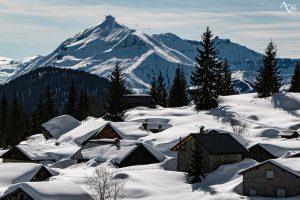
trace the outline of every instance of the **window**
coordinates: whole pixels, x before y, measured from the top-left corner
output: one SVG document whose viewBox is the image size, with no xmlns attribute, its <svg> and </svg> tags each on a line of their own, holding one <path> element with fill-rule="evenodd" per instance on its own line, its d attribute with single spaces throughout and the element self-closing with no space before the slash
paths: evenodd
<svg viewBox="0 0 300 200">
<path fill-rule="evenodd" d="M 256 190 L 254 189 L 249 189 L 249 196 L 256 196 Z"/>
<path fill-rule="evenodd" d="M 284 189 L 277 189 L 277 196 L 278 198 L 282 198 L 286 197 L 286 190 Z"/>
<path fill-rule="evenodd" d="M 266 178 L 269 179 L 273 179 L 274 177 L 274 172 L 269 170 L 268 170 L 266 174 Z"/>
</svg>

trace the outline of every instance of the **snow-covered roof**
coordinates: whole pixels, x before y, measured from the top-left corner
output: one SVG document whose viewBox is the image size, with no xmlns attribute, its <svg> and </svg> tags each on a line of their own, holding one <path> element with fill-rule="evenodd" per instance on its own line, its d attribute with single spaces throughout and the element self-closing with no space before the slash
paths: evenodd
<svg viewBox="0 0 300 200">
<path fill-rule="evenodd" d="M 58 141 L 63 142 L 63 141 L 67 142 L 72 141 L 79 144 L 82 144 L 89 139 L 105 126 L 108 122 L 102 119 L 90 118 L 88 120 L 84 122 L 79 126 L 75 128 L 67 133 L 61 136 Z"/>
<path fill-rule="evenodd" d="M 57 175 L 57 172 L 47 167 L 40 164 L 30 163 L 1 163 L 0 166 L 0 197 L 3 193 L 10 185 L 22 182 L 27 182 L 32 180 L 32 179 L 41 168 L 44 167 L 48 170 L 50 174 L 55 175 Z"/>
<path fill-rule="evenodd" d="M 53 118 L 45 123 L 42 124 L 42 127 L 46 129 L 53 137 L 53 138 L 57 139 L 62 135 L 73 129 L 77 127 L 81 124 L 78 120 L 73 117 L 69 115 L 63 115 Z"/>
<path fill-rule="evenodd" d="M 106 125 L 110 125 L 122 139 L 132 140 L 136 140 L 140 138 L 141 137 L 148 136 L 150 133 L 144 130 L 142 123 L 138 122 L 112 122 L 106 121 L 102 119 L 90 118 L 90 119 L 85 122 L 84 122 L 79 126 L 65 134 L 59 138 L 59 141 L 62 141 L 67 142 L 72 141 L 79 144 L 82 144 L 91 138 L 96 134 L 102 130 Z"/>
<path fill-rule="evenodd" d="M 248 149 L 250 149 L 255 146 L 257 145 L 261 147 L 266 150 L 266 151 L 272 155 L 277 158 L 282 157 L 289 151 L 300 151 L 300 142 L 296 140 L 285 140 L 283 141 L 267 141 L 251 144 Z"/>
<path fill-rule="evenodd" d="M 17 150 L 18 149 L 27 156 L 30 160 L 35 161 L 47 161 L 45 160 L 57 161 L 70 158 L 80 147 L 76 145 L 74 145 L 67 143 L 62 143 L 58 145 L 52 144 L 22 144 L 16 145 Z"/>
<path fill-rule="evenodd" d="M 143 145 L 153 156 L 157 158 L 157 160 L 161 161 L 165 160 L 165 156 L 163 154 L 156 150 L 152 147 L 144 143 L 136 142 L 138 141 L 126 140 L 103 139 L 101 140 L 91 140 L 77 152 L 73 157 L 73 158 L 78 159 L 88 160 L 93 159 L 98 162 L 103 162 L 110 161 L 113 163 L 120 163 L 129 155 L 136 149 L 140 146 L 138 145 Z"/>
<path fill-rule="evenodd" d="M 142 137 L 144 137 L 150 135 L 151 133 L 147 132 L 149 131 L 144 130 L 142 123 L 138 122 L 109 122 L 109 124 L 119 135 L 122 139 L 132 140 L 136 140 Z"/>
<path fill-rule="evenodd" d="M 250 170 L 255 169 L 259 166 L 263 165 L 267 163 L 270 163 L 275 165 L 299 177 L 300 177 L 300 158 L 280 158 L 276 159 L 271 159 L 258 164 L 253 166 L 238 173 L 242 174 Z"/>
<path fill-rule="evenodd" d="M 16 184 L 10 187 L 5 191 L 3 196 L 7 195 L 17 190 L 17 189 L 21 189 L 22 190 L 35 200 L 81 200 L 83 199 L 88 200 L 92 200 L 92 197 L 83 189 L 75 184 L 70 182 L 58 181 L 51 181 L 49 182 L 27 182 Z"/>
<path fill-rule="evenodd" d="M 7 152 L 9 150 L 7 149 L 3 150 L 5 149 L 0 149 L 0 156 Z"/>
</svg>

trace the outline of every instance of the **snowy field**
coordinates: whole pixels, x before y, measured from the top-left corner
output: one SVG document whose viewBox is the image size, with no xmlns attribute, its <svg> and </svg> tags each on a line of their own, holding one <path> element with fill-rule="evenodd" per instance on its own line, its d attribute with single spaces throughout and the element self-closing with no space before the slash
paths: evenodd
<svg viewBox="0 0 300 200">
<path fill-rule="evenodd" d="M 163 200 L 167 199 L 178 200 L 184 199 L 189 200 L 198 199 L 213 200 L 256 199 L 269 199 L 258 197 L 246 197 L 242 195 L 241 187 L 242 177 L 237 174 L 239 171 L 250 167 L 257 163 L 247 158 L 241 162 L 233 164 L 221 166 L 215 171 L 207 175 L 203 182 L 191 185 L 185 182 L 185 173 L 173 171 L 176 169 L 175 158 L 176 154 L 170 150 L 178 141 L 191 133 L 195 133 L 199 132 L 199 127 L 203 126 L 207 129 L 220 129 L 233 131 L 227 119 L 233 117 L 248 124 L 249 130 L 245 137 L 249 145 L 253 145 L 257 142 L 263 142 L 269 144 L 276 144 L 288 149 L 298 145 L 298 139 L 292 139 L 288 140 L 280 138 L 278 134 L 283 130 L 300 128 L 300 95 L 291 93 L 279 93 L 270 98 L 258 99 L 255 94 L 247 94 L 224 97 L 219 97 L 219 108 L 209 111 L 195 112 L 192 106 L 177 108 L 164 108 L 158 107 L 157 109 L 137 108 L 127 111 L 125 115 L 125 121 L 142 121 L 147 119 L 157 121 L 168 122 L 172 127 L 159 133 L 148 135 L 139 139 L 141 141 L 153 146 L 168 157 L 163 163 L 147 165 L 126 167 L 119 169 L 118 172 L 127 178 L 126 186 L 126 195 L 125 199 L 130 200 L 138 199 L 153 200 Z M 58 168 L 59 164 L 52 165 L 52 168 L 61 174 L 51 177 L 49 181 L 67 181 L 72 182 L 83 189 L 88 190 L 86 183 L 86 177 L 92 173 L 96 165 L 92 162 L 75 164 L 65 168 Z M 56 142 L 56 139 L 46 141 L 41 138 L 41 135 L 37 135 L 22 143 L 37 145 L 49 145 Z M 68 145 L 75 145 L 73 141 L 69 141 Z M 101 165 L 113 166 L 108 162 Z M 288 198 L 291 199 L 299 199 L 300 197 Z M 278 151 L 275 147 L 273 151 Z"/>
</svg>

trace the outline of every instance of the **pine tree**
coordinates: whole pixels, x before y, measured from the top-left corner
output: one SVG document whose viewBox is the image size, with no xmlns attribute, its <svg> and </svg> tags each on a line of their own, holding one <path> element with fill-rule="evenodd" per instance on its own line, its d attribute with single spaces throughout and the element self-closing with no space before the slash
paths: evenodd
<svg viewBox="0 0 300 200">
<path fill-rule="evenodd" d="M 263 66 L 259 69 L 258 74 L 256 78 L 255 84 L 255 88 L 258 95 L 258 97 L 267 97 L 272 95 L 277 92 L 279 92 L 279 90 L 282 84 L 282 79 L 280 73 L 279 66 L 278 68 L 277 63 L 278 59 L 276 58 L 277 52 L 276 45 L 271 41 L 265 50 L 265 52 L 263 60 Z"/>
<path fill-rule="evenodd" d="M 235 92 L 233 86 L 231 75 L 230 67 L 228 62 L 226 58 L 223 63 L 222 61 L 222 66 L 223 66 L 222 68 L 224 80 L 223 81 L 223 90 L 221 90 L 219 94 L 223 96 L 231 95 L 235 94 Z"/>
<path fill-rule="evenodd" d="M 26 122 L 26 114 L 23 107 L 19 102 L 16 94 L 15 94 L 12 101 L 10 105 L 10 109 L 7 118 L 7 144 L 11 146 L 18 144 L 21 141 L 26 138 L 27 134 L 26 131 L 27 133 L 26 127 L 27 129 Z"/>
<path fill-rule="evenodd" d="M 52 91 L 51 90 L 49 82 L 46 87 L 44 92 L 45 106 L 45 122 L 58 115 L 58 109 L 54 99 L 54 95 Z"/>
<path fill-rule="evenodd" d="M 192 178 L 191 183 L 199 182 L 202 181 L 203 177 L 204 177 L 203 162 L 204 157 L 203 150 L 200 145 L 198 141 L 194 141 L 192 145 L 193 145 L 191 155 L 191 159 L 188 163 L 186 175 Z"/>
<path fill-rule="evenodd" d="M 223 66 L 223 62 L 221 61 L 220 63 L 219 61 L 215 67 L 215 77 L 216 91 L 218 95 L 221 95 L 223 93 L 225 80 L 224 79 L 224 73 Z"/>
<path fill-rule="evenodd" d="M 151 95 L 153 103 L 154 104 L 156 105 L 156 102 L 158 102 L 157 87 L 157 82 L 155 77 L 153 77 L 151 83 L 151 85 L 149 93 Z"/>
<path fill-rule="evenodd" d="M 215 108 L 219 105 L 216 100 L 218 97 L 218 93 L 216 87 L 216 66 L 220 63 L 217 59 L 217 55 L 218 53 L 214 46 L 214 42 L 212 38 L 213 36 L 211 32 L 208 27 L 202 36 L 202 44 L 203 50 L 197 48 L 198 54 L 196 58 L 196 64 L 197 62 L 196 68 L 191 77 L 191 82 L 194 88 L 194 89 L 191 93 L 192 98 L 196 106 L 196 110 L 203 110 Z"/>
<path fill-rule="evenodd" d="M 68 96 L 67 102 L 65 103 L 64 110 L 64 114 L 68 114 L 69 115 L 74 116 L 76 115 L 77 99 L 77 94 L 76 89 L 74 83 L 71 83 L 71 86 L 69 87 Z"/>
<path fill-rule="evenodd" d="M 187 88 L 185 76 L 183 70 L 183 68 L 178 67 L 175 72 L 175 77 L 174 75 L 173 82 L 169 93 L 168 104 L 169 102 L 169 107 L 179 107 L 187 105 Z"/>
<path fill-rule="evenodd" d="M 76 118 L 81 121 L 82 120 L 83 120 L 90 115 L 90 108 L 88 95 L 86 90 L 82 90 L 81 89 L 80 94 L 79 100 L 76 112 Z"/>
<path fill-rule="evenodd" d="M 111 74 L 109 82 L 110 82 L 107 93 L 107 113 L 105 116 L 105 118 L 115 121 L 121 121 L 123 116 L 123 113 L 126 108 L 126 100 L 124 97 L 124 95 L 126 91 L 126 84 L 125 79 L 123 75 L 119 66 L 119 65 L 118 61 L 114 69 Z"/>
<path fill-rule="evenodd" d="M 8 109 L 9 106 L 8 101 L 5 94 L 3 94 L 2 97 L 0 111 L 0 148 L 3 147 L 7 147 L 6 142 L 7 138 L 6 125 Z"/>
<path fill-rule="evenodd" d="M 166 107 L 167 103 L 167 94 L 165 86 L 164 77 L 163 78 L 161 71 L 159 75 L 157 78 L 156 88 L 157 92 L 157 100 L 156 105 L 160 105 L 161 106 Z"/>
<path fill-rule="evenodd" d="M 300 63 L 298 62 L 297 62 L 294 72 L 294 73 L 291 79 L 291 85 L 289 89 L 290 92 L 300 92 Z"/>
</svg>

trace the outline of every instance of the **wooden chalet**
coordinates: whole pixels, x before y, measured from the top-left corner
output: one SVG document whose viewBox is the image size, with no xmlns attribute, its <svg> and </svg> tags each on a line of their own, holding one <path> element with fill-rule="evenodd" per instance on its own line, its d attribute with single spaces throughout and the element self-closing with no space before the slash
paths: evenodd
<svg viewBox="0 0 300 200">
<path fill-rule="evenodd" d="M 158 163 L 164 160 L 165 158 L 161 153 L 149 145 L 133 141 L 114 139 L 91 140 L 87 143 L 77 152 L 72 156 L 72 159 L 76 159 L 79 162 L 83 162 L 92 159 L 97 162 L 105 162 L 109 161 L 113 164 L 118 167 L 124 167 L 136 165 L 140 165 Z"/>
<path fill-rule="evenodd" d="M 150 134 L 148 131 L 146 131 L 140 122 L 108 122 L 98 130 L 92 134 L 88 137 L 86 137 L 82 144 L 84 144 L 90 140 L 99 139 L 112 139 L 119 138 L 117 139 L 136 140 L 140 138 L 140 137 L 144 137 Z"/>
<path fill-rule="evenodd" d="M 43 145 L 39 144 L 35 145 L 20 144 L 13 147 L 0 156 L 0 157 L 4 163 L 9 162 L 27 162 L 38 163 L 42 162 L 53 163 L 60 160 L 61 159 L 68 159 L 80 148 L 76 145 L 65 144 L 63 145 L 47 145 L 43 144 Z"/>
<path fill-rule="evenodd" d="M 191 159 L 192 153 L 194 146 L 194 142 L 197 142 L 201 147 L 203 152 L 204 164 L 205 167 L 204 172 L 210 172 L 214 170 L 224 164 L 233 163 L 241 161 L 247 153 L 247 149 L 245 148 L 243 139 L 240 137 L 232 133 L 221 133 L 213 131 L 211 132 L 207 132 L 201 133 L 191 134 L 182 140 L 177 144 L 170 149 L 177 152 L 177 170 L 186 172 L 189 163 Z"/>
</svg>

